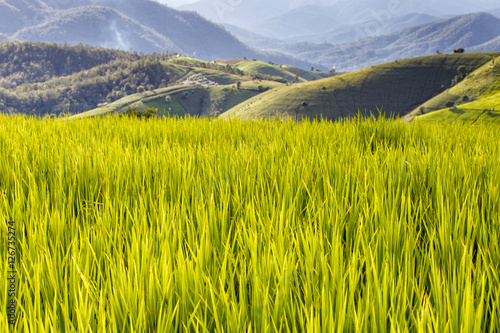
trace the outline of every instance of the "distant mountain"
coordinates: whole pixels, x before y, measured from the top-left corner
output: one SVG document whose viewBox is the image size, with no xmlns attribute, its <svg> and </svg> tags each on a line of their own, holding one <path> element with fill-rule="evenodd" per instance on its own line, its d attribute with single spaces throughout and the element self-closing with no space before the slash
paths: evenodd
<svg viewBox="0 0 500 333">
<path fill-rule="evenodd" d="M 336 6 L 331 6 L 325 7 L 309 5 L 310 6 L 304 6 L 290 10 L 281 15 L 276 16 L 259 22 L 255 26 L 254 31 L 259 34 L 274 38 L 287 39 L 307 35 L 314 35 L 324 33 L 326 31 L 344 26 L 346 24 L 337 18 L 338 12 Z"/>
<path fill-rule="evenodd" d="M 14 33 L 18 30 L 28 25 L 32 25 L 34 19 L 37 15 L 38 11 L 42 9 L 39 5 L 25 1 L 0 0 L 0 33 L 10 35 Z"/>
<path fill-rule="evenodd" d="M 500 8 L 495 10 L 494 10 L 490 12 L 491 14 L 499 18 L 500 18 Z"/>
<path fill-rule="evenodd" d="M 126 16 L 108 7 L 87 6 L 57 11 L 42 24 L 21 29 L 12 35 L 13 39 L 31 41 L 49 41 L 59 43 L 74 41 L 90 45 L 95 44 L 97 39 L 100 46 L 117 49 L 127 50 L 133 47 L 147 53 L 156 52 L 160 50 L 167 50 L 171 52 L 182 52 L 182 50 L 169 39 L 155 31 L 140 24 Z"/>
<path fill-rule="evenodd" d="M 246 44 L 259 49 L 266 49 L 279 50 L 282 44 L 306 42 L 313 43 L 320 43 L 324 42 L 334 44 L 354 42 L 367 37 L 371 37 L 395 32 L 407 28 L 429 23 L 437 20 L 439 18 L 424 14 L 408 14 L 400 17 L 395 17 L 380 24 L 378 21 L 373 20 L 360 23 L 356 25 L 344 25 L 331 30 L 327 32 L 321 31 L 308 35 L 303 35 L 292 37 L 284 37 L 276 38 L 268 37 L 272 34 L 254 32 L 229 24 L 224 24 L 224 27 Z M 315 20 L 312 16 L 310 19 Z"/>
<path fill-rule="evenodd" d="M 275 0 L 271 1 L 265 0 L 239 1 L 226 1 L 200 0 L 194 3 L 177 7 L 181 10 L 195 11 L 214 22 L 221 23 L 226 23 L 236 25 L 244 28 L 251 29 L 256 26 L 258 22 L 268 19 L 294 8 L 309 4 L 310 1 L 297 0 L 293 1 L 285 0 Z M 327 1 L 320 1 L 315 1 L 326 5 Z"/>
<path fill-rule="evenodd" d="M 179 8 L 198 12 L 203 16 L 215 22 L 234 25 L 258 34 L 273 38 L 286 39 L 308 35 L 323 34 L 327 32 L 345 31 L 353 28 L 357 28 L 354 40 L 390 33 L 411 26 L 430 22 L 430 20 L 401 21 L 403 25 L 387 29 L 387 23 L 410 14 L 420 14 L 422 19 L 426 16 L 439 17 L 446 17 L 482 11 L 489 11 L 496 6 L 492 0 L 429 0 L 419 1 L 415 0 L 399 1 L 349 0 L 311 1 L 260 0 L 244 1 L 224 1 L 200 0 L 196 2 Z M 310 41 L 321 41 L 338 42 L 327 38 L 322 40 L 315 39 Z"/>
<path fill-rule="evenodd" d="M 486 52 L 499 50 L 498 45 L 498 38 L 500 34 L 500 19 L 485 13 L 477 13 L 468 15 L 459 16 L 406 29 L 387 35 L 363 39 L 357 42 L 353 43 L 335 45 L 327 43 L 318 44 L 310 43 L 282 44 L 279 49 L 295 56 L 324 64 L 328 66 L 336 66 L 337 70 L 350 71 L 368 67 L 372 65 L 391 61 L 398 59 L 434 54 L 439 50 L 442 53 L 451 53 L 454 49 L 462 47 L 467 51 Z"/>
<path fill-rule="evenodd" d="M 288 39 L 287 41 L 327 42 L 333 44 L 354 42 L 367 37 L 372 37 L 396 32 L 404 29 L 430 23 L 439 20 L 440 18 L 425 14 L 411 13 L 401 16 L 392 17 L 385 21 L 382 21 L 373 19 L 357 24 L 345 26 L 330 30 L 328 32 Z"/>
<path fill-rule="evenodd" d="M 319 67 L 306 61 L 294 59 L 278 54 L 264 53 L 251 48 L 244 44 L 222 27 L 211 22 L 193 12 L 182 12 L 150 0 L 129 0 L 125 1 L 111 0 L 0 0 L 0 33 L 15 40 L 26 41 L 67 42 L 71 44 L 85 43 L 90 45 L 137 51 L 147 53 L 168 51 L 177 52 L 205 60 L 236 58 L 255 58 L 267 61 L 290 64 L 303 68 L 309 68 L 313 65 Z"/>
<path fill-rule="evenodd" d="M 470 51 L 473 52 L 480 52 L 483 50 L 488 50 L 499 51 L 500 49 L 500 36 L 487 42 L 470 48 Z"/>
</svg>

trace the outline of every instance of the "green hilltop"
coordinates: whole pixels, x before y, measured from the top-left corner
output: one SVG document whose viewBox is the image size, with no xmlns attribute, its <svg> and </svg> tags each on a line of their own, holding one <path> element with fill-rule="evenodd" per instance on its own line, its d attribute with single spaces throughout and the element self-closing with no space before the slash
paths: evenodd
<svg viewBox="0 0 500 333">
<path fill-rule="evenodd" d="M 238 117 L 246 119 L 254 119 L 271 117 L 282 118 L 318 118 L 335 119 L 354 116 L 359 112 L 364 115 L 376 114 L 380 111 L 402 117 L 408 114 L 417 107 L 448 89 L 457 75 L 458 68 L 463 66 L 466 73 L 473 72 L 491 60 L 492 56 L 500 56 L 496 53 L 443 54 L 400 60 L 329 78 L 277 88 L 262 95 L 248 100 L 221 115 L 223 117 Z"/>
</svg>

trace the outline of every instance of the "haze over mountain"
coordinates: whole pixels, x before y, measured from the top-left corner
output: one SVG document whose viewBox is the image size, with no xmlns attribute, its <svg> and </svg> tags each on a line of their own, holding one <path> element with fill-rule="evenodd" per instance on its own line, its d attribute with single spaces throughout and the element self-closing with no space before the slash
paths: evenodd
<svg viewBox="0 0 500 333">
<path fill-rule="evenodd" d="M 463 15 L 441 20 L 418 26 L 405 29 L 391 34 L 363 39 L 353 43 L 340 44 L 334 45 L 330 43 L 280 43 L 269 45 L 269 49 L 279 50 L 303 59 L 321 63 L 327 66 L 335 66 L 338 71 L 351 71 L 398 59 L 434 54 L 439 50 L 442 53 L 451 53 L 455 49 L 462 47 L 467 51 L 482 52 L 499 51 L 500 19 L 492 15 L 484 13 L 474 13 L 476 14 Z"/>
<path fill-rule="evenodd" d="M 313 32 L 309 35 L 305 35 L 276 38 L 270 37 L 273 34 L 258 34 L 230 24 L 224 24 L 224 27 L 242 41 L 248 45 L 260 49 L 279 49 L 278 45 L 281 43 L 297 43 L 301 42 L 318 43 L 329 43 L 333 44 L 346 43 L 351 43 L 369 37 L 392 33 L 403 29 L 437 21 L 437 17 L 424 14 L 407 14 L 407 15 L 395 17 L 381 23 L 378 21 L 374 20 L 358 25 L 349 25 L 341 26 L 326 32 L 319 31 L 315 33 Z M 282 29 L 294 29 L 290 25 Z M 279 31 L 278 26 L 275 30 Z"/>
<path fill-rule="evenodd" d="M 126 1 L 110 0 L 68 0 L 64 1 L 40 0 L 1 0 L 0 8 L 0 39 L 6 39 L 6 35 L 15 40 L 42 41 L 73 44 L 84 43 L 91 45 L 137 51 L 147 53 L 168 51 L 180 53 L 206 60 L 247 57 L 282 63 L 286 63 L 305 68 L 310 68 L 310 63 L 276 54 L 266 54 L 251 48 L 244 44 L 224 29 L 193 12 L 180 12 L 154 1 L 146 0 L 130 0 Z"/>
<path fill-rule="evenodd" d="M 314 0 L 310 1 L 304 0 L 291 1 L 277 0 L 259 0 L 247 1 L 235 0 L 231 1 L 223 0 L 201 0 L 178 8 L 196 11 L 213 21 L 227 24 L 231 24 L 268 37 L 285 39 L 286 38 L 318 34 L 340 29 L 356 28 L 361 38 L 374 36 L 389 33 L 384 27 L 388 21 L 411 14 L 421 14 L 441 18 L 481 11 L 489 11 L 498 7 L 497 2 L 490 0 L 480 0 L 476 1 L 468 0 L 455 1 L 451 0 L 412 0 L 404 1 L 342 0 L 324 1 Z M 420 21 L 416 24 L 427 22 Z"/>
</svg>

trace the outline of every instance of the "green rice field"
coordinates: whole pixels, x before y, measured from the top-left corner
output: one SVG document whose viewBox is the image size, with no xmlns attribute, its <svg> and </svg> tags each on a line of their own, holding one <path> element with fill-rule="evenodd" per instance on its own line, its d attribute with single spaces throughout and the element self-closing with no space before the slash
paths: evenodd
<svg viewBox="0 0 500 333">
<path fill-rule="evenodd" d="M 72 120 L 0 116 L 0 223 L 1 245 L 0 332 L 39 332 L 500 332 L 500 126 L 495 124 L 405 123 L 398 120 L 352 119 L 339 122 L 178 118 L 140 120 L 117 116 Z M 15 298 L 9 297 L 8 231 L 14 225 L 17 280 Z M 16 324 L 10 325 L 6 306 L 16 301 Z"/>
</svg>

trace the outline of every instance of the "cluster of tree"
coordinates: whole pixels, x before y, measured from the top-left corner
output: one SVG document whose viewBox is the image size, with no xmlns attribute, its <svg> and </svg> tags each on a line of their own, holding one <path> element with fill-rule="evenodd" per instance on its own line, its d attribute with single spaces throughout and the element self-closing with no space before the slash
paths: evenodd
<svg viewBox="0 0 500 333">
<path fill-rule="evenodd" d="M 94 108 L 99 104 L 105 102 L 112 102 L 129 94 L 135 93 L 139 86 L 155 89 L 168 86 L 173 78 L 164 61 L 172 55 L 163 54 L 147 55 L 92 47 L 80 45 L 76 46 L 63 46 L 46 43 L 17 43 L 9 42 L 0 44 L 0 111 L 38 115 L 82 112 Z"/>
<path fill-rule="evenodd" d="M 141 119 L 148 119 L 154 117 L 157 113 L 157 109 L 156 109 L 149 107 L 147 109 L 143 111 L 131 108 L 129 108 L 120 115 L 125 116 Z"/>
<path fill-rule="evenodd" d="M 267 74 L 257 73 L 253 73 L 252 72 L 251 77 L 253 80 L 262 80 L 273 81 L 283 83 L 288 83 L 288 80 L 282 77 L 276 76 L 272 76 Z"/>
<path fill-rule="evenodd" d="M 462 65 L 457 68 L 457 74 L 453 79 L 451 83 L 451 86 L 453 86 L 457 84 L 463 80 L 466 77 L 467 73 L 467 67 L 463 65 Z"/>
<path fill-rule="evenodd" d="M 15 42 L 9 41 L 0 43 L 0 75 L 2 78 L 1 86 L 9 89 L 8 85 L 15 86 L 20 85 L 25 83 L 42 82 L 49 80 L 54 77 L 65 76 L 92 68 L 116 60 L 135 61 L 141 59 L 138 54 L 115 50 L 106 49 L 81 45 L 71 46 L 52 43 L 26 42 Z"/>
<path fill-rule="evenodd" d="M 165 87 L 171 82 L 171 75 L 164 63 L 154 60 L 142 59 L 134 62 L 116 61 L 105 65 L 101 65 L 88 71 L 76 73 L 69 76 L 55 78 L 44 83 L 29 83 L 10 89 L 0 88 L 0 110 L 5 111 L 26 113 L 35 115 L 53 113 L 57 114 L 64 113 L 77 113 L 92 109 L 102 102 L 110 103 L 127 95 L 136 93 L 139 86 L 146 86 L 150 89 Z"/>
</svg>

